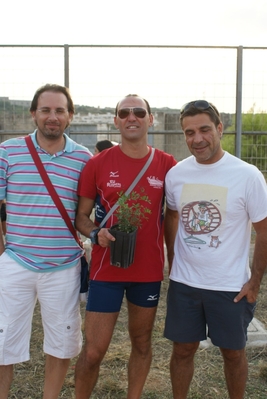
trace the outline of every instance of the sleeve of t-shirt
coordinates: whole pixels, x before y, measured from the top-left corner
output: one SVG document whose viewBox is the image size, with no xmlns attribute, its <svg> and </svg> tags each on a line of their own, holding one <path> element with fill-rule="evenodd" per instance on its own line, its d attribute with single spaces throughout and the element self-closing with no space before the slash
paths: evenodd
<svg viewBox="0 0 267 399">
<path fill-rule="evenodd" d="M 7 153 L 5 149 L 1 146 L 0 149 L 0 200 L 6 198 L 6 175 L 8 163 L 7 157 Z"/>
<path fill-rule="evenodd" d="M 266 182 L 264 177 L 259 170 L 255 178 L 249 185 L 247 200 L 247 204 L 246 204 L 249 215 L 252 222 L 255 223 L 259 222 L 267 217 L 267 189 Z"/>
<path fill-rule="evenodd" d="M 78 196 L 85 197 L 92 199 L 95 199 L 97 194 L 96 185 L 96 166 L 94 160 L 94 158 L 91 158 L 87 163 L 83 169 L 80 176 L 78 184 L 78 188 L 77 190 Z"/>
<path fill-rule="evenodd" d="M 169 209 L 177 211 L 177 207 L 174 195 L 173 184 L 172 179 L 173 173 L 173 169 L 172 167 L 166 175 L 165 180 L 165 186 L 166 200 L 166 204 Z"/>
</svg>

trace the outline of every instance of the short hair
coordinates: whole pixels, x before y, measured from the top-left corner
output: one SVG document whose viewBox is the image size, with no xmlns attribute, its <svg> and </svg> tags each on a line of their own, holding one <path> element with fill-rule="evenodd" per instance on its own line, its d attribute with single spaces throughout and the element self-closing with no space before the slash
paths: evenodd
<svg viewBox="0 0 267 399">
<path fill-rule="evenodd" d="M 141 99 L 145 102 L 149 116 L 151 113 L 151 109 L 149 104 L 147 100 L 136 94 L 129 94 L 127 95 L 122 99 L 130 97 L 137 97 Z M 119 104 L 120 104 L 122 100 L 120 100 L 117 104 L 115 110 L 115 116 L 117 116 Z"/>
<path fill-rule="evenodd" d="M 202 114 L 203 113 L 209 115 L 210 118 L 213 123 L 217 126 L 222 122 L 221 119 L 220 114 L 218 110 L 213 104 L 208 102 L 205 100 L 195 100 L 197 101 L 192 101 L 186 104 L 181 110 L 179 119 L 180 121 L 181 127 L 182 125 L 183 119 L 188 116 L 194 116 L 198 114 Z M 199 102 L 203 102 L 207 103 L 207 108 L 199 108 L 195 106 L 195 103 Z M 182 110 L 185 109 L 184 111 Z"/>
<path fill-rule="evenodd" d="M 99 152 L 101 152 L 106 149 L 113 147 L 113 143 L 111 141 L 107 140 L 101 140 L 96 143 L 96 147 Z"/>
<path fill-rule="evenodd" d="M 41 94 L 47 91 L 51 92 L 60 93 L 64 94 L 66 96 L 67 100 L 68 108 L 68 112 L 70 112 L 74 114 L 75 110 L 75 108 L 68 88 L 64 86 L 62 86 L 55 84 L 44 84 L 46 85 L 42 86 L 36 91 L 31 103 L 30 110 L 31 112 L 37 110 L 38 102 L 38 100 Z"/>
</svg>

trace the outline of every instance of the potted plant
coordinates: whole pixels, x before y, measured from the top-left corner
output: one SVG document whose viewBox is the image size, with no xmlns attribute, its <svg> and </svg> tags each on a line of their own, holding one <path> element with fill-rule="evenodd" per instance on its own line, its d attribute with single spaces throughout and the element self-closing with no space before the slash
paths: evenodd
<svg viewBox="0 0 267 399">
<path fill-rule="evenodd" d="M 117 223 L 110 228 L 110 232 L 116 239 L 115 241 L 111 241 L 110 252 L 110 264 L 122 268 L 128 268 L 130 264 L 132 264 L 134 260 L 134 256 L 137 232 L 138 228 L 141 228 L 144 220 L 148 220 L 148 215 L 152 211 L 145 205 L 151 203 L 148 197 L 144 192 L 144 189 L 140 189 L 140 193 L 133 191 L 127 196 L 123 191 L 118 193 L 118 202 L 119 206 L 115 212 L 117 219 Z"/>
</svg>

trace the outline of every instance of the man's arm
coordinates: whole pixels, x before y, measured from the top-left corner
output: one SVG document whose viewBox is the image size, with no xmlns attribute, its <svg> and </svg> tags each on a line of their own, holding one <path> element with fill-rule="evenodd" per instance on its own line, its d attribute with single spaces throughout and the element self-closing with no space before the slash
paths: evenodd
<svg viewBox="0 0 267 399">
<path fill-rule="evenodd" d="M 243 297 L 246 296 L 249 303 L 251 303 L 256 301 L 258 293 L 260 288 L 260 284 L 267 265 L 267 217 L 261 221 L 257 223 L 252 223 L 256 233 L 254 252 L 251 271 L 251 277 L 249 281 L 245 284 L 240 292 L 237 296 L 234 301 L 237 302 Z"/>
<path fill-rule="evenodd" d="M 93 222 L 90 218 L 91 213 L 94 207 L 95 201 L 91 199 L 84 197 L 79 197 L 77 211 L 75 221 L 75 226 L 78 231 L 86 237 L 89 237 L 91 231 L 98 228 Z M 107 228 L 101 228 L 98 234 L 98 244 L 104 247 L 109 246 L 111 240 L 114 241 L 115 239 L 109 232 Z"/>
<path fill-rule="evenodd" d="M 164 233 L 165 241 L 167 249 L 167 256 L 169 267 L 169 273 L 171 270 L 172 264 L 174 256 L 174 243 L 177 231 L 178 225 L 179 216 L 177 211 L 174 211 L 166 207 L 164 223 Z"/>
</svg>

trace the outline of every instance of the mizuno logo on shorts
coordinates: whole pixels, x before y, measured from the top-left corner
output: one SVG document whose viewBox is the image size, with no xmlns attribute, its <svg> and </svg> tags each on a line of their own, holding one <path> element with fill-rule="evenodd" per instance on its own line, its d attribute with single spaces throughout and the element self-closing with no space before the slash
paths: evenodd
<svg viewBox="0 0 267 399">
<path fill-rule="evenodd" d="M 154 301 L 158 299 L 158 294 L 154 295 L 149 295 L 147 299 L 149 301 Z"/>
</svg>

